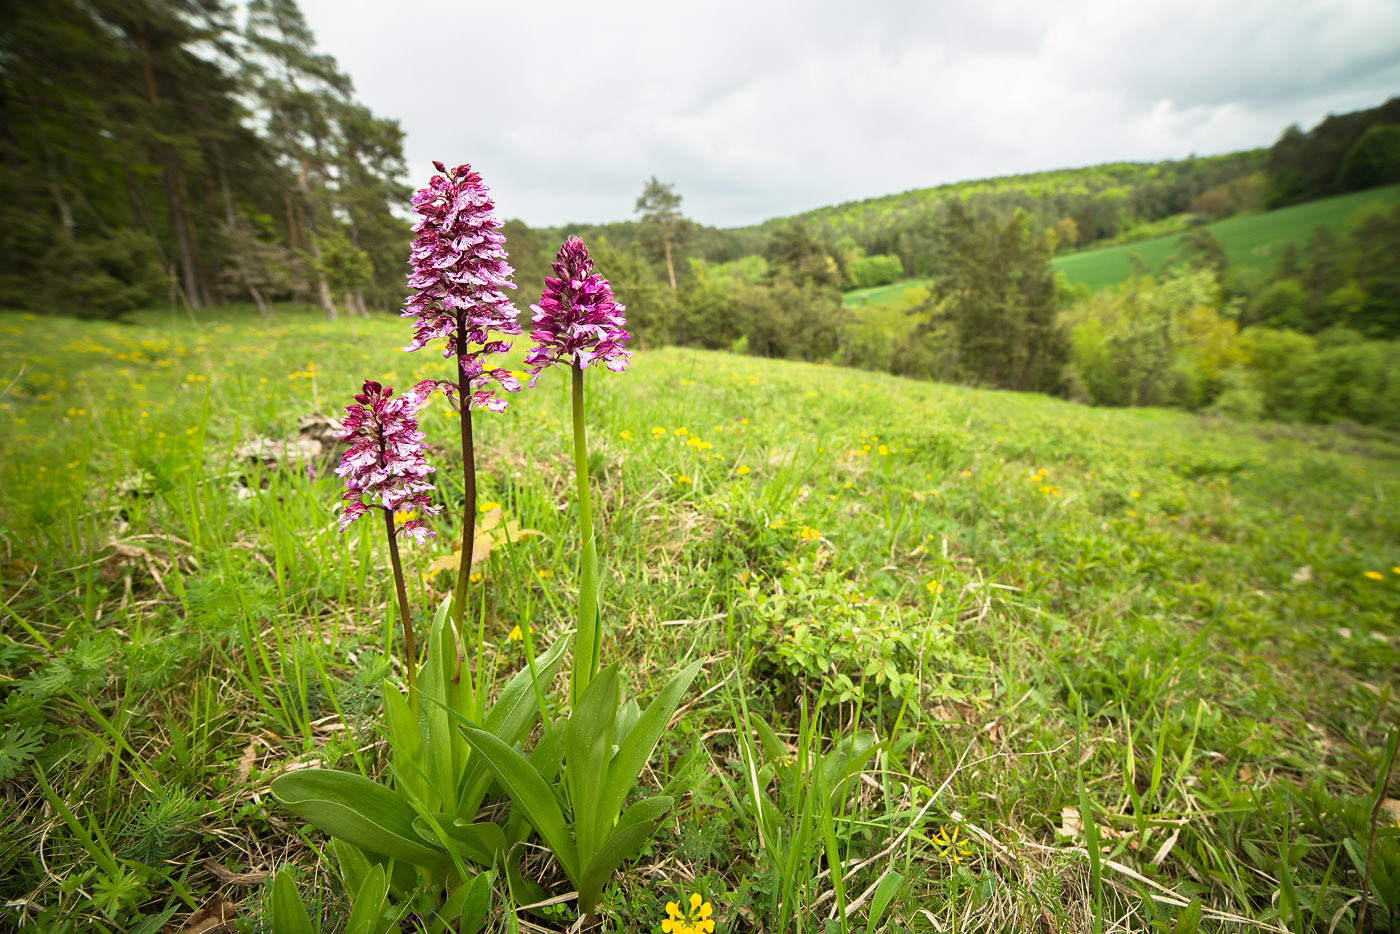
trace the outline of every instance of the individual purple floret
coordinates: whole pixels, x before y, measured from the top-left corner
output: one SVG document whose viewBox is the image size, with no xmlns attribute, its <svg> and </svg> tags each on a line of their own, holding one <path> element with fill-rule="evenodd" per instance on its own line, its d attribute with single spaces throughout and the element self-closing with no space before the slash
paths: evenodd
<svg viewBox="0 0 1400 934">
<path fill-rule="evenodd" d="M 350 447 L 343 455 L 335 473 L 345 479 L 347 489 L 339 522 L 342 531 L 372 507 L 378 507 L 393 513 L 416 513 L 397 529 L 397 535 L 408 535 L 420 543 L 434 534 L 422 519 L 440 511 L 427 494 L 434 488 L 426 478 L 434 470 L 424 459 L 423 433 L 419 431 L 415 414 L 426 401 L 426 395 L 416 390 L 396 397 L 393 389 L 366 379 L 362 392 L 354 396 L 355 403 L 346 407 L 342 430 L 335 436 L 350 441 Z"/>
<path fill-rule="evenodd" d="M 563 243 L 552 265 L 555 276 L 545 278 L 545 286 L 539 304 L 531 306 L 535 327 L 530 336 L 534 343 L 524 359 L 532 375 L 531 387 L 543 368 L 558 365 L 567 366 L 576 362 L 582 370 L 599 360 L 612 371 L 623 371 L 632 353 L 622 346 L 629 338 L 622 313 L 626 307 L 616 303 L 609 282 L 593 270 L 593 263 L 583 242 L 577 236 L 570 236 Z"/>
<path fill-rule="evenodd" d="M 495 214 L 493 202 L 480 176 L 464 163 L 449 172 L 440 161 L 433 164 L 440 171 L 411 200 L 420 218 L 413 227 L 414 237 L 407 283 L 416 293 L 407 299 L 402 317 L 414 319 L 414 340 L 403 349 L 414 352 L 435 338 L 446 338 L 444 357 L 459 356 L 460 371 L 471 396 L 470 407 L 502 411 L 506 406 L 505 399 L 495 396 L 492 378 L 508 391 L 518 391 L 519 383 L 503 368 L 485 369 L 482 357 L 508 350 L 511 344 L 498 336 L 522 334 L 517 312 L 502 290 L 515 287 Z M 459 387 L 449 380 L 427 380 L 415 388 L 425 394 L 439 389 L 452 400 Z"/>
</svg>

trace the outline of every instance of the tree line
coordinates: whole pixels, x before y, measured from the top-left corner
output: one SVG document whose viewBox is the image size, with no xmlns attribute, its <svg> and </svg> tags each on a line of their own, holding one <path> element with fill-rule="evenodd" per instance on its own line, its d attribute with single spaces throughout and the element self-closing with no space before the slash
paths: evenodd
<svg viewBox="0 0 1400 934">
<path fill-rule="evenodd" d="M 328 315 L 391 308 L 400 298 L 408 223 L 392 209 L 407 202 L 402 131 L 396 121 L 375 115 L 355 99 L 352 82 L 331 57 L 319 52 L 295 0 L 250 0 L 239 23 L 233 5 L 217 0 L 24 0 L 8 3 L 0 25 L 0 306 L 105 317 L 170 300 L 196 307 L 238 299 L 258 303 L 290 298 L 317 303 Z"/>
</svg>

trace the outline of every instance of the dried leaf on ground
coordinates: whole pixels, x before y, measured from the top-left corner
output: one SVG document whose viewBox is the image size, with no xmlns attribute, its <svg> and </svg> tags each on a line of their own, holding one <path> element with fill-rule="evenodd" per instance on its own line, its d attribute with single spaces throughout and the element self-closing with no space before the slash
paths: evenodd
<svg viewBox="0 0 1400 934">
<path fill-rule="evenodd" d="M 181 927 L 175 921 L 163 927 L 161 934 L 233 934 L 236 930 L 237 905 L 219 895 L 214 895 L 198 910 L 187 919 Z"/>
</svg>

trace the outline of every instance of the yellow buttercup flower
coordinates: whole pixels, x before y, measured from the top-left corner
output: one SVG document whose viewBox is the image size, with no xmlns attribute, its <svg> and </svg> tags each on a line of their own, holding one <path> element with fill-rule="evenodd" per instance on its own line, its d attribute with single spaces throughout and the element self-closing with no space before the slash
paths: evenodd
<svg viewBox="0 0 1400 934">
<path fill-rule="evenodd" d="M 517 623 L 508 634 L 507 638 L 512 641 L 523 641 L 523 636 L 520 626 Z M 529 633 L 533 636 L 533 626 L 529 627 Z"/>
<path fill-rule="evenodd" d="M 741 465 L 735 470 L 736 474 L 741 476 L 750 473 L 750 468 L 746 465 Z M 1400 573 L 1400 569 L 1397 569 L 1396 573 Z"/>
<path fill-rule="evenodd" d="M 1384 580 L 1384 576 L 1381 572 L 1375 571 L 1364 571 L 1364 576 L 1370 579 L 1378 581 Z"/>
<path fill-rule="evenodd" d="M 630 430 L 623 430 L 619 435 L 620 439 L 624 441 L 628 441 L 632 440 L 632 434 Z"/>
<path fill-rule="evenodd" d="M 889 453 L 889 449 L 887 445 L 883 444 L 879 445 L 877 450 L 879 455 L 883 456 L 887 456 Z"/>
<path fill-rule="evenodd" d="M 662 931 L 666 934 L 712 934 L 715 929 L 715 923 L 712 919 L 713 909 L 711 903 L 704 901 L 698 893 L 692 893 L 689 898 L 685 911 L 678 902 L 668 902 L 666 906 L 667 917 L 662 923 Z"/>
</svg>

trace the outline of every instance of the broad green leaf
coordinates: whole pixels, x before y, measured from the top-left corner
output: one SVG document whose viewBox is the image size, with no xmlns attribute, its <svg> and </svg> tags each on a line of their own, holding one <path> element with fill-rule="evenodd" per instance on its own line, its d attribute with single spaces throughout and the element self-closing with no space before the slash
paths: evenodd
<svg viewBox="0 0 1400 934">
<path fill-rule="evenodd" d="M 380 922 L 385 906 L 385 898 L 387 891 L 387 881 L 383 866 L 374 866 L 366 876 L 355 897 L 351 912 L 346 923 L 346 934 L 377 934 Z"/>
<path fill-rule="evenodd" d="M 879 748 L 871 731 L 859 731 L 852 738 L 839 741 L 837 748 L 823 757 L 819 765 L 823 785 L 829 790 L 829 801 L 839 800 L 845 796 L 851 783 Z"/>
<path fill-rule="evenodd" d="M 571 677 L 570 699 L 576 707 L 583 692 L 591 681 L 598 668 L 600 653 L 601 629 L 599 610 L 598 568 L 595 547 L 591 536 L 585 535 L 580 556 L 578 611 L 576 627 L 577 633 Z M 580 475 L 586 478 L 586 464 L 583 464 Z"/>
<path fill-rule="evenodd" d="M 515 903 L 530 905 L 548 899 L 548 893 L 533 880 L 525 878 L 520 870 L 520 862 L 524 847 L 514 846 L 506 859 L 506 870 L 509 890 Z M 530 912 L 538 917 L 547 918 L 553 917 L 546 908 L 530 908 Z"/>
<path fill-rule="evenodd" d="M 592 814 L 596 820 L 595 826 L 600 836 L 606 833 L 657 744 L 671 717 L 703 663 L 696 661 L 673 677 L 641 715 L 620 745 L 606 771 L 605 792 L 596 811 L 583 813 L 576 809 L 575 814 Z"/>
<path fill-rule="evenodd" d="M 481 725 L 459 711 L 449 708 L 443 714 L 458 724 L 487 729 L 511 745 L 522 740 L 528 733 L 538 715 L 537 702 L 530 679 L 529 669 L 525 668 L 516 674 L 506 686 Z M 492 775 L 486 768 L 466 757 L 465 765 L 458 768 L 456 797 L 457 801 L 456 812 L 459 817 L 469 820 L 475 817 L 490 785 Z M 542 680 L 551 682 L 561 663 L 568 643 L 566 637 L 556 641 L 545 653 L 536 658 L 536 668 Z"/>
<path fill-rule="evenodd" d="M 510 745 L 521 741 L 530 730 L 539 714 L 530 671 L 528 666 L 521 669 L 505 686 L 481 725 Z M 557 640 L 535 660 L 535 667 L 540 681 L 547 690 L 562 662 L 569 640 L 567 635 Z"/>
<path fill-rule="evenodd" d="M 673 806 L 673 800 L 663 795 L 640 802 L 629 809 L 625 817 L 631 820 L 626 823 L 621 823 L 589 863 L 578 883 L 579 910 L 586 915 L 595 910 L 603 888 L 619 865 L 632 856 L 655 830 L 656 822 Z"/>
<path fill-rule="evenodd" d="M 374 865 L 362 850 L 342 839 L 332 838 L 331 847 L 340 869 L 343 888 L 347 891 L 358 891 Z"/>
<path fill-rule="evenodd" d="M 757 734 L 763 753 L 765 761 L 772 762 L 779 760 L 786 754 L 786 749 L 777 736 L 774 730 L 756 713 L 751 713 L 750 722 Z"/>
<path fill-rule="evenodd" d="M 564 745 L 563 740 L 567 721 L 551 722 L 549 729 L 536 745 L 530 756 L 530 761 L 545 782 L 553 783 L 562 764 Z"/>
<path fill-rule="evenodd" d="M 462 908 L 468 898 L 469 886 L 465 883 L 458 886 L 436 909 L 426 930 L 427 934 L 457 934 L 454 922 L 460 916 Z"/>
<path fill-rule="evenodd" d="M 483 927 L 491 907 L 491 887 L 495 873 L 487 872 L 479 875 L 470 883 L 460 915 L 459 934 L 474 934 Z"/>
<path fill-rule="evenodd" d="M 281 775 L 270 785 L 274 796 L 290 810 L 332 837 L 339 837 L 358 847 L 393 858 L 405 860 L 433 871 L 446 872 L 452 865 L 444 852 L 424 846 L 412 826 L 416 813 L 408 803 L 384 786 L 352 773 L 315 769 L 307 769 Z"/>
<path fill-rule="evenodd" d="M 490 823 L 473 824 L 461 820 L 451 813 L 438 813 L 427 818 L 420 816 L 414 821 L 414 829 L 423 839 L 432 842 L 437 841 L 439 831 L 460 845 L 459 851 L 468 859 L 479 866 L 490 867 L 498 853 L 505 850 L 505 835 L 497 825 Z M 436 829 L 428 824 L 429 818 L 436 825 Z"/>
<path fill-rule="evenodd" d="M 577 855 L 563 813 L 549 786 L 524 756 L 489 732 L 473 727 L 462 727 L 464 734 L 510 797 L 514 807 L 520 808 L 552 851 L 571 880 L 578 879 Z"/>
<path fill-rule="evenodd" d="M 871 900 L 871 907 L 868 914 L 866 934 L 874 934 L 890 902 L 902 887 L 904 880 L 903 876 L 891 869 L 880 880 L 877 884 Z"/>
<path fill-rule="evenodd" d="M 457 811 L 457 772 L 454 768 L 452 749 L 454 740 L 447 711 L 451 708 L 448 687 L 455 665 L 455 641 L 443 631 L 449 624 L 443 619 L 434 622 L 429 634 L 425 662 L 418 675 L 419 702 L 418 707 L 420 733 L 423 737 L 424 769 L 431 783 L 431 793 L 426 800 L 432 810 Z M 449 644 L 453 646 L 451 653 L 446 649 Z"/>
<path fill-rule="evenodd" d="M 419 883 L 419 874 L 413 871 L 413 864 L 403 860 L 396 860 L 381 853 L 363 849 L 338 837 L 332 837 L 329 848 L 336 851 L 336 863 L 340 863 L 340 878 L 345 892 L 358 892 L 364 883 L 364 877 L 375 867 L 382 867 L 389 882 L 389 894 L 396 898 L 405 898 Z"/>
<path fill-rule="evenodd" d="M 627 698 L 619 707 L 616 718 L 614 732 L 614 742 L 618 745 L 622 744 L 640 717 L 641 710 L 635 698 Z"/>
<path fill-rule="evenodd" d="M 568 721 L 564 738 L 566 777 L 575 821 L 574 828 L 580 864 L 586 865 L 597 851 L 620 808 L 620 799 L 611 809 L 607 808 L 609 773 L 608 764 L 612 755 L 614 726 L 618 703 L 618 682 L 616 665 L 611 665 L 599 673 L 583 691 Z"/>
<path fill-rule="evenodd" d="M 273 934 L 314 934 L 314 930 L 304 905 L 297 891 L 290 871 L 283 870 L 275 874 L 272 886 L 272 922 Z"/>
<path fill-rule="evenodd" d="M 411 792 L 421 798 L 426 794 L 427 786 L 422 777 L 423 768 L 422 741 L 418 726 L 418 719 L 399 690 L 386 679 L 381 686 L 387 735 L 393 754 L 393 760 L 400 765 L 399 772 L 400 780 L 407 784 Z M 418 763 L 418 769 L 406 767 L 409 762 Z"/>
<path fill-rule="evenodd" d="M 653 823 L 663 818 L 671 809 L 674 805 L 674 798 L 664 795 L 659 795 L 640 800 L 628 808 L 623 813 L 618 819 L 616 830 L 620 830 L 635 823 L 649 822 Z"/>
</svg>

